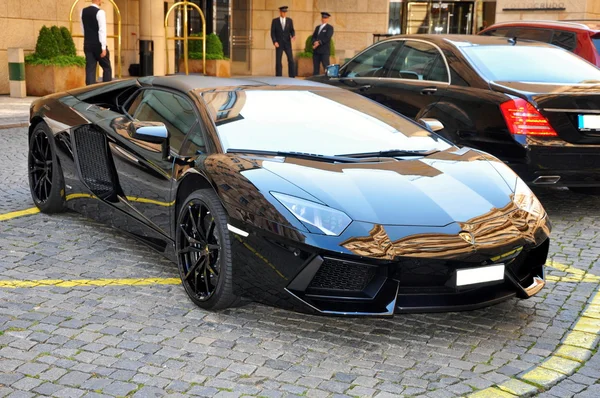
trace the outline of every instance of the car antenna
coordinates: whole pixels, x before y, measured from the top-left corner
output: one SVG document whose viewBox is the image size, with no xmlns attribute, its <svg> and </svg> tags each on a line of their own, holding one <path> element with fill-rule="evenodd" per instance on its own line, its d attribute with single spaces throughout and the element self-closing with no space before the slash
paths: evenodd
<svg viewBox="0 0 600 398">
<path fill-rule="evenodd" d="M 517 44 L 517 37 L 511 37 L 513 38 L 509 38 L 508 41 L 509 43 L 513 45 Z"/>
</svg>

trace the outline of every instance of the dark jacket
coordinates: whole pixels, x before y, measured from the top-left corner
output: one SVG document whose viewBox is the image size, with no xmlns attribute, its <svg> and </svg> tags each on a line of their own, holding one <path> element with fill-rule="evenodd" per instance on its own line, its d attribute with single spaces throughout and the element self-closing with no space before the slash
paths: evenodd
<svg viewBox="0 0 600 398">
<path fill-rule="evenodd" d="M 314 31 L 312 38 L 313 43 L 319 40 L 320 44 L 313 52 L 315 54 L 325 54 L 330 55 L 330 42 L 334 32 L 333 26 L 329 24 L 326 24 L 322 31 L 319 34 L 319 29 L 321 25 L 317 25 Z"/>
<path fill-rule="evenodd" d="M 273 43 L 278 42 L 280 46 L 283 45 L 291 44 L 291 38 L 295 36 L 295 32 L 292 19 L 290 18 L 286 18 L 285 29 L 282 29 L 281 22 L 279 17 L 273 19 L 271 26 L 271 36 Z"/>
</svg>

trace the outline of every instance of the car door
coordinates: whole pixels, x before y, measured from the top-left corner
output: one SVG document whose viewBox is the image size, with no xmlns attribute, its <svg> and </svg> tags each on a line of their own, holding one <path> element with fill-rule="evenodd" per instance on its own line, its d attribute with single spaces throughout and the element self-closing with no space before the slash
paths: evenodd
<svg viewBox="0 0 600 398">
<path fill-rule="evenodd" d="M 426 41 L 414 39 L 400 40 L 402 45 L 395 54 L 386 76 L 379 80 L 379 89 L 373 99 L 393 109 L 410 118 L 415 118 L 422 109 L 433 105 L 443 97 L 450 84 L 450 76 L 447 61 L 438 47 Z"/>
<path fill-rule="evenodd" d="M 189 132 L 198 129 L 198 118 L 193 104 L 186 96 L 178 92 L 154 88 L 147 88 L 139 90 L 126 105 L 127 117 L 113 120 L 111 126 L 119 140 L 111 144 L 111 148 L 123 196 L 133 216 L 167 236 L 171 235 L 172 220 L 174 208 L 173 171 L 175 161 L 182 156 L 183 145 Z M 128 129 L 133 122 L 162 122 L 169 132 L 169 156 L 165 158 L 160 144 L 141 141 L 131 137 Z"/>
<path fill-rule="evenodd" d="M 396 39 L 376 44 L 359 54 L 340 69 L 340 77 L 328 79 L 322 82 L 329 84 L 355 92 L 368 97 L 372 98 L 378 95 L 378 84 L 381 78 L 387 76 L 392 58 L 399 47 L 399 43 Z"/>
</svg>

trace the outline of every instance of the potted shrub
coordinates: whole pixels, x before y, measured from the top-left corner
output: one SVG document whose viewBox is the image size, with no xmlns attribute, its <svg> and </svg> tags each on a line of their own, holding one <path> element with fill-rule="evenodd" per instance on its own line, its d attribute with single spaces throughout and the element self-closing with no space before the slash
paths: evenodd
<svg viewBox="0 0 600 398">
<path fill-rule="evenodd" d="M 188 68 L 189 73 L 203 73 L 206 75 L 222 77 L 231 77 L 231 61 L 224 56 L 223 47 L 222 43 L 218 35 L 212 33 L 206 36 L 206 71 L 203 70 L 202 44 L 202 40 L 192 40 L 188 41 Z M 185 70 L 184 60 L 181 57 L 179 61 L 179 72 L 184 74 Z M 193 37 L 201 37 L 201 33 L 189 35 Z"/>
<path fill-rule="evenodd" d="M 313 75 L 313 61 L 312 34 L 306 40 L 305 44 L 305 48 L 303 52 L 299 53 L 298 57 L 297 66 L 297 75 L 301 77 L 307 77 Z M 335 46 L 333 38 L 331 39 L 330 44 L 330 63 L 334 65 L 337 61 L 335 55 Z M 323 68 L 321 65 L 320 69 L 320 73 L 325 73 Z"/>
<path fill-rule="evenodd" d="M 28 96 L 43 96 L 84 86 L 85 82 L 85 58 L 76 55 L 75 45 L 69 30 L 65 27 L 54 26 L 50 28 L 43 26 L 40 30 L 36 45 L 35 52 L 25 57 L 26 88 Z"/>
</svg>

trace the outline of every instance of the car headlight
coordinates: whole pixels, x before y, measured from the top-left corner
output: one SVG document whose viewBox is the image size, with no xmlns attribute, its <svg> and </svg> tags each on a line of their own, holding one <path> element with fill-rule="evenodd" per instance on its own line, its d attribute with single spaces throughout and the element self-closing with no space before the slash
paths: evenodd
<svg viewBox="0 0 600 398">
<path fill-rule="evenodd" d="M 338 210 L 310 201 L 293 196 L 275 192 L 270 193 L 296 217 L 303 224 L 312 226 L 316 228 L 326 235 L 335 236 L 339 236 L 348 226 L 352 221 L 348 215 Z"/>
<path fill-rule="evenodd" d="M 521 178 L 517 178 L 513 200 L 517 207 L 522 210 L 527 212 L 541 217 L 546 213 L 541 203 L 532 191 L 527 185 Z"/>
</svg>

